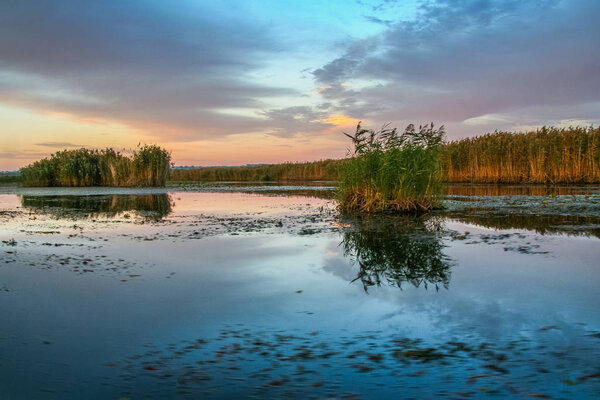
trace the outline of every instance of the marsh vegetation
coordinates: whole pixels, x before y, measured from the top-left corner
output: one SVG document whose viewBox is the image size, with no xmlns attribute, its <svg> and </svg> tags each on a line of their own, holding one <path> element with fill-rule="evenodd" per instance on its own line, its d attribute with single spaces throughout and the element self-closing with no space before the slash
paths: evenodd
<svg viewBox="0 0 600 400">
<path fill-rule="evenodd" d="M 9 184 L 21 182 L 26 186 L 164 186 L 168 179 L 172 182 L 243 182 L 330 181 L 347 180 L 348 175 L 361 180 L 352 169 L 358 167 L 360 162 L 354 159 L 360 155 L 365 167 L 374 168 L 371 172 L 378 172 L 376 181 L 386 180 L 385 187 L 400 174 L 417 173 L 416 181 L 423 182 L 422 171 L 414 168 L 426 167 L 424 163 L 432 162 L 434 152 L 438 156 L 439 177 L 435 181 L 479 183 L 600 183 L 600 128 L 587 127 L 559 128 L 550 127 L 524 133 L 497 132 L 436 145 L 435 151 L 422 152 L 416 149 L 420 144 L 405 132 L 397 136 L 410 139 L 390 153 L 381 140 L 374 138 L 373 147 L 369 144 L 371 134 L 379 135 L 396 130 L 386 127 L 378 132 L 364 130 L 365 143 L 361 143 L 359 155 L 354 148 L 352 157 L 344 159 L 329 159 L 320 161 L 231 167 L 221 167 L 170 169 L 171 160 L 169 152 L 157 146 L 143 146 L 128 156 L 111 149 L 97 150 L 80 149 L 59 151 L 52 157 L 38 161 L 20 170 L 20 175 L 0 175 L 0 182 Z M 416 164 L 411 164 L 411 157 L 415 157 Z M 392 170 L 393 165 L 404 169 Z M 412 149 L 405 144 L 412 141 Z"/>
<path fill-rule="evenodd" d="M 340 160 L 323 160 L 311 162 L 274 164 L 236 167 L 215 167 L 180 169 L 173 169 L 171 172 L 171 181 L 203 181 L 214 182 L 219 181 L 223 182 L 230 181 L 296 181 L 319 180 L 333 180 L 337 179 Z"/>
<path fill-rule="evenodd" d="M 534 131 L 524 132 L 497 132 L 441 144 L 439 153 L 443 182 L 494 183 L 600 183 L 600 128 L 586 127 L 558 128 L 545 127 Z M 340 179 L 345 160 L 324 160 L 312 162 L 235 167 L 177 169 L 172 171 L 171 176 L 172 181 L 263 181 L 336 180 Z"/>
<path fill-rule="evenodd" d="M 444 146 L 442 154 L 444 179 L 453 182 L 506 183 L 600 183 L 600 128 L 586 127 L 579 127 L 564 129 L 544 127 L 535 131 L 525 133 L 497 132 L 473 138 L 467 138 L 451 142 Z"/>
<path fill-rule="evenodd" d="M 139 147 L 129 156 L 109 148 L 101 150 L 91 150 L 83 148 L 74 150 L 66 150 L 60 151 L 48 158 L 40 160 L 20 169 L 21 183 L 26 186 L 65 186 L 69 187 L 86 186 L 164 186 L 168 180 L 171 164 L 171 155 L 167 150 L 155 145 L 145 145 Z"/>
<path fill-rule="evenodd" d="M 439 206 L 439 196 L 441 188 L 441 165 L 439 156 L 444 134 L 443 126 L 436 129 L 433 124 L 421 126 L 417 129 L 411 123 L 402 134 L 387 125 L 378 131 L 365 129 L 359 123 L 353 135 L 345 134 L 352 142 L 353 148 L 349 152 L 350 157 L 341 164 L 339 177 L 338 198 L 341 210 L 348 212 L 420 212 L 430 210 Z"/>
</svg>

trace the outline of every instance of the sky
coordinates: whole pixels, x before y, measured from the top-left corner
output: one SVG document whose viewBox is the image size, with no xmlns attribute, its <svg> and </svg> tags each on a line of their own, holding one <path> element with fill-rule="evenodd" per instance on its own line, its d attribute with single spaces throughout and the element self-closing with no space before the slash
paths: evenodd
<svg viewBox="0 0 600 400">
<path fill-rule="evenodd" d="M 376 128 L 388 123 L 401 129 L 410 123 L 445 125 L 448 141 L 498 130 L 524 131 L 543 126 L 600 125 L 600 1 L 592 0 L 408 0 L 198 1 L 2 0 L 0 4 L 0 170 L 13 170 L 68 147 L 132 149 L 140 143 L 157 144 L 169 149 L 176 165 L 235 165 L 343 158 L 349 144 L 342 132 L 353 132 L 359 120 L 365 127 Z"/>
</svg>

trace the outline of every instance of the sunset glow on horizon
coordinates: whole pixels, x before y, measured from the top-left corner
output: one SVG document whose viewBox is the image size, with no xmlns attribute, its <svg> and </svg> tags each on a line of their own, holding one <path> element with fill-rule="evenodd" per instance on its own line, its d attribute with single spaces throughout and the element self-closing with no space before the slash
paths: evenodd
<svg viewBox="0 0 600 400">
<path fill-rule="evenodd" d="M 454 2 L 449 0 L 292 2 L 214 1 L 144 2 L 36 1 L 5 1 L 0 7 L 0 170 L 15 170 L 59 150 L 83 147 L 133 149 L 138 143 L 157 144 L 171 151 L 175 165 L 235 165 L 305 161 L 345 157 L 348 144 L 342 132 L 351 132 L 361 120 L 364 126 L 376 128 L 388 123 L 401 129 L 410 123 L 445 125 L 449 140 L 500 130 L 527 130 L 542 126 L 599 125 L 600 83 L 598 47 L 600 4 L 594 1 L 568 0 L 509 2 Z"/>
</svg>

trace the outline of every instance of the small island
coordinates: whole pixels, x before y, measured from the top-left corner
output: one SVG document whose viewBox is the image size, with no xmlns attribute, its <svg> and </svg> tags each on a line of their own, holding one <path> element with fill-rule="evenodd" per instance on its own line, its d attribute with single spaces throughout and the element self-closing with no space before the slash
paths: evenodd
<svg viewBox="0 0 600 400">
<path fill-rule="evenodd" d="M 116 187 L 133 186 L 165 186 L 169 175 L 171 164 L 171 156 L 168 151 L 156 145 L 142 145 L 129 156 L 109 148 L 101 150 L 91 150 L 83 148 L 74 150 L 66 150 L 60 151 L 48 158 L 40 160 L 20 169 L 21 181 L 24 186 L 53 187 L 110 186 Z"/>
</svg>

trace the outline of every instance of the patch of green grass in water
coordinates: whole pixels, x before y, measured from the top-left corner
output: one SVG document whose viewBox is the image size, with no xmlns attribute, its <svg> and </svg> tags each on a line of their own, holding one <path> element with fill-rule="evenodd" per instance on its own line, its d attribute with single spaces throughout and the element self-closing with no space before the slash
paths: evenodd
<svg viewBox="0 0 600 400">
<path fill-rule="evenodd" d="M 433 123 L 416 128 L 411 124 L 400 135 L 396 128 L 385 125 L 378 131 L 363 129 L 359 123 L 354 135 L 344 134 L 350 138 L 354 147 L 350 155 L 340 167 L 340 176 L 337 197 L 341 211 L 364 213 L 387 212 L 423 212 L 439 207 L 441 203 L 440 195 L 442 190 L 440 151 L 444 136 L 444 127 L 434 128 Z"/>
</svg>

